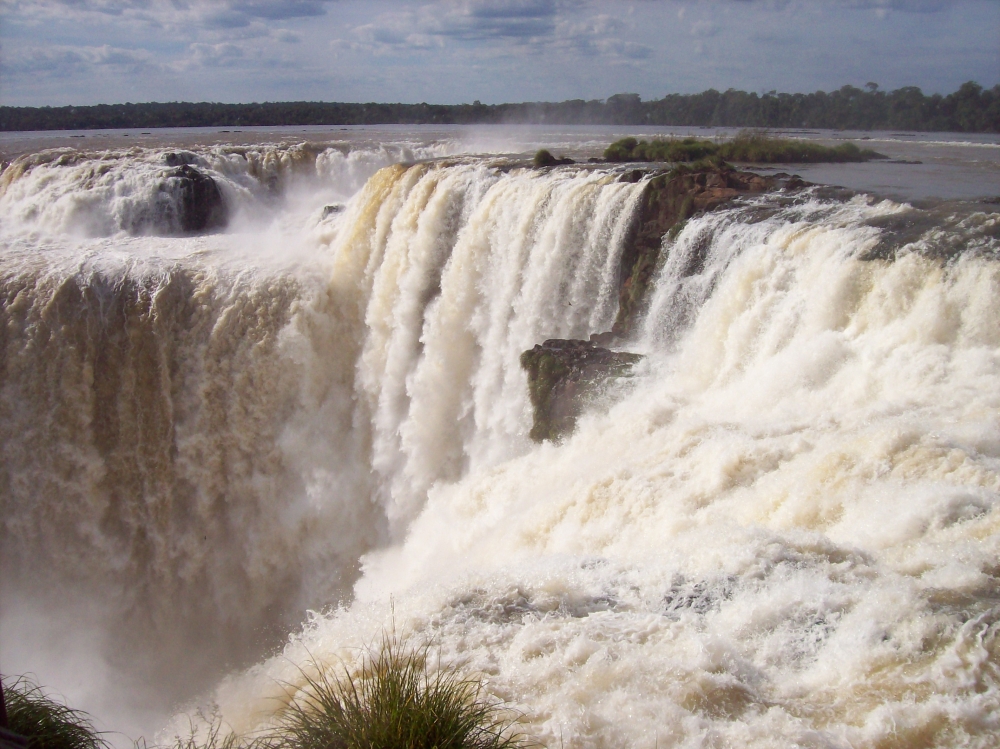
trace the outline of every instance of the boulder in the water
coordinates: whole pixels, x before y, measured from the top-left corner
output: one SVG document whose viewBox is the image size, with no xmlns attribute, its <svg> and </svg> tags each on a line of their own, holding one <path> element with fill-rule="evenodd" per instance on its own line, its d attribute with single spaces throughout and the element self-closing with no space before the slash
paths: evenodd
<svg viewBox="0 0 1000 749">
<path fill-rule="evenodd" d="M 546 149 L 540 149 L 535 155 L 533 159 L 534 166 L 539 168 L 563 165 L 568 165 L 576 163 L 573 159 L 567 157 L 563 158 L 557 158 L 551 152 Z"/>
<path fill-rule="evenodd" d="M 184 164 L 169 171 L 160 185 L 160 190 L 172 193 L 177 211 L 177 221 L 182 232 L 193 233 L 224 227 L 228 220 L 228 210 L 221 191 L 214 179 L 188 164 Z"/>
</svg>

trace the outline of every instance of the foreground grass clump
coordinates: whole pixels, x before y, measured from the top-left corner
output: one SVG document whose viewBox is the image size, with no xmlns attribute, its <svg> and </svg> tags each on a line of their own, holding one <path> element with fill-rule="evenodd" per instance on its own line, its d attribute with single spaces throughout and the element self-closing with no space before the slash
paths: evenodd
<svg viewBox="0 0 1000 749">
<path fill-rule="evenodd" d="M 173 744 L 162 749 L 523 749 L 528 745 L 523 735 L 516 732 L 511 712 L 487 697 L 482 681 L 464 677 L 454 668 L 429 663 L 429 648 L 410 650 L 394 636 L 384 635 L 380 647 L 368 649 L 358 670 L 343 669 L 334 675 L 317 667 L 318 677 L 303 671 L 304 685 L 289 692 L 290 702 L 278 713 L 271 727 L 253 736 L 240 736 L 215 723 L 199 734 L 193 726 L 189 737 L 176 736 Z M 10 731 L 29 738 L 28 749 L 111 749 L 107 741 L 94 728 L 88 716 L 48 698 L 37 685 L 22 677 L 4 686 Z M 135 749 L 148 749 L 144 740 L 139 739 Z"/>
<path fill-rule="evenodd" d="M 379 650 L 370 650 L 360 671 L 353 673 L 345 668 L 339 678 L 327 674 L 317 677 L 307 677 L 304 687 L 283 713 L 275 740 L 284 749 L 512 749 L 524 745 L 523 737 L 512 731 L 514 723 L 500 708 L 485 698 L 481 681 L 464 678 L 451 668 L 430 668 L 427 649 L 409 651 L 396 638 L 385 636 Z"/>
<path fill-rule="evenodd" d="M 89 716 L 82 712 L 68 707 L 47 696 L 39 685 L 22 676 L 9 683 L 4 678 L 3 691 L 10 731 L 28 738 L 28 749 L 109 749 L 109 745 L 100 732 L 96 731 Z"/>
<path fill-rule="evenodd" d="M 630 137 L 619 140 L 609 146 L 604 154 L 606 160 L 616 162 L 653 161 L 682 162 L 694 162 L 710 158 L 747 163 L 807 163 L 860 162 L 888 157 L 868 149 L 861 149 L 851 142 L 832 147 L 824 146 L 810 141 L 775 138 L 764 132 L 750 130 L 741 132 L 731 140 L 719 143 L 712 141 L 693 138 L 640 141 Z"/>
</svg>

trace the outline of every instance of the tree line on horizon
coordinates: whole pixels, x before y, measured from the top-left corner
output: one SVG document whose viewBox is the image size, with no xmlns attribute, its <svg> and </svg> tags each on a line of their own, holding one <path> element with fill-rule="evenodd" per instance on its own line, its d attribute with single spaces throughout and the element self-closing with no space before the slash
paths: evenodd
<svg viewBox="0 0 1000 749">
<path fill-rule="evenodd" d="M 132 128 L 277 126 L 298 125 L 461 124 L 599 124 L 633 126 L 710 126 L 752 128 L 789 128 L 971 132 L 1000 133 L 1000 83 L 988 89 L 970 80 L 953 93 L 926 95 L 917 86 L 884 91 L 871 82 L 862 89 L 847 85 L 834 92 L 756 94 L 732 89 L 722 92 L 713 89 L 697 94 L 671 94 L 657 100 L 643 101 L 638 94 L 616 94 L 605 100 L 572 100 L 554 103 L 539 102 L 486 105 L 479 103 L 455 105 L 364 103 L 284 102 L 237 104 L 176 102 L 54 107 L 22 107 L 0 106 L 0 131 L 121 129 Z"/>
</svg>

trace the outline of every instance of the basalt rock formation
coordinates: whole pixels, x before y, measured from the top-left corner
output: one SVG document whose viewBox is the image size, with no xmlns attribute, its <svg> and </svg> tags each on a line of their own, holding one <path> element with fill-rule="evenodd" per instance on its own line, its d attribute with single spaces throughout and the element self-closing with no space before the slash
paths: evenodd
<svg viewBox="0 0 1000 749">
<path fill-rule="evenodd" d="M 530 435 L 533 440 L 557 439 L 571 432 L 587 401 L 598 394 L 609 378 L 628 375 L 633 365 L 642 359 L 641 355 L 602 348 L 589 341 L 550 339 L 521 355 L 521 365 L 528 372 L 530 397 L 534 410 L 534 423 Z"/>
<path fill-rule="evenodd" d="M 661 259 L 665 235 L 678 233 L 688 219 L 698 214 L 719 208 L 735 198 L 776 189 L 797 189 L 806 185 L 801 179 L 783 173 L 769 176 L 734 169 L 725 163 L 704 166 L 676 167 L 668 172 L 657 173 L 648 181 L 631 231 L 625 242 L 619 266 L 619 309 L 612 330 L 591 335 L 590 341 L 550 339 L 521 355 L 521 364 L 528 374 L 530 398 L 534 409 L 534 421 L 530 436 L 534 441 L 557 440 L 573 431 L 577 419 L 589 401 L 600 393 L 605 382 L 612 377 L 628 376 L 633 365 L 643 358 L 637 354 L 612 350 L 608 348 L 625 339 L 633 330 L 647 302 L 647 291 Z M 636 183 L 651 174 L 648 170 L 634 169 L 623 174 L 621 180 Z M 687 273 L 697 273 L 705 260 L 695 254 Z"/>
<path fill-rule="evenodd" d="M 533 159 L 533 165 L 537 168 L 541 168 L 554 166 L 574 164 L 574 160 L 568 157 L 560 158 L 555 157 L 551 152 L 545 149 L 538 150 Z"/>
<path fill-rule="evenodd" d="M 177 218 L 178 228 L 185 233 L 195 233 L 224 227 L 228 220 L 228 210 L 220 188 L 212 178 L 187 163 L 182 164 L 168 171 L 159 187 L 161 191 L 174 193 L 177 197 Z"/>
<path fill-rule="evenodd" d="M 679 167 L 650 179 L 640 206 L 632 234 L 626 242 L 620 262 L 620 277 L 619 309 L 612 331 L 618 337 L 628 336 L 642 311 L 648 286 L 659 263 L 665 235 L 679 232 L 685 221 L 697 214 L 713 210 L 740 196 L 781 188 L 796 189 L 806 184 L 801 179 L 785 174 L 764 176 L 723 165 L 698 168 Z M 642 170 L 633 170 L 622 177 L 630 181 L 638 181 L 644 174 Z"/>
</svg>

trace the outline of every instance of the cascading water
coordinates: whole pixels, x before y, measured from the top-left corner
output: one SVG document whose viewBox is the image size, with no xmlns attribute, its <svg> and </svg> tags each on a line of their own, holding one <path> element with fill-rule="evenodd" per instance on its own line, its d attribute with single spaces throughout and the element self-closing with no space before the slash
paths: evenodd
<svg viewBox="0 0 1000 749">
<path fill-rule="evenodd" d="M 578 336 L 613 319 L 616 257 L 641 189 L 596 172 L 549 177 L 470 164 L 390 167 L 377 173 L 345 212 L 315 222 L 288 258 L 255 248 L 277 237 L 230 233 L 213 238 L 84 240 L 83 257 L 74 243 L 13 221 L 21 253 L 9 252 L 2 288 L 4 365 L 0 375 L 4 499 L 4 612 L 8 641 L 26 638 L 46 621 L 77 621 L 87 643 L 37 644 L 33 663 L 64 660 L 68 650 L 96 650 L 83 700 L 131 675 L 152 671 L 167 699 L 189 696 L 228 668 L 250 662 L 296 627 L 307 608 L 327 606 L 349 595 L 362 553 L 401 537 L 431 485 L 528 449 L 530 410 L 517 356 L 543 329 Z M 24 216 L 22 182 L 63 180 L 58 189 L 78 201 L 80 164 L 70 160 L 53 174 L 52 160 L 10 178 L 0 211 Z M 117 182 L 140 185 L 151 158 L 139 161 L 137 178 L 122 163 Z M 55 663 L 32 666 L 44 677 Z"/>
<path fill-rule="evenodd" d="M 308 606 L 317 610 L 277 656 L 227 678 L 209 693 L 218 717 L 239 733 L 261 726 L 307 662 L 348 662 L 387 625 L 439 650 L 443 659 L 486 677 L 489 692 L 522 710 L 528 729 L 548 746 L 989 746 L 1000 726 L 1000 493 L 1000 280 L 997 214 L 960 207 L 921 210 L 902 203 L 812 192 L 758 196 L 691 220 L 665 244 L 644 317 L 625 346 L 647 358 L 562 444 L 530 442 L 531 410 L 519 354 L 545 338 L 579 338 L 610 329 L 618 307 L 619 260 L 645 189 L 603 169 L 530 170 L 465 159 L 381 168 L 341 212 L 321 219 L 323 196 L 300 204 L 305 230 L 289 238 L 286 222 L 258 237 L 234 231 L 211 238 L 70 240 L 40 236 L 25 208 L 35 167 L 5 182 L 0 215 L 35 252 L 8 251 L 3 274 L 0 398 L 3 459 L 3 654 L 61 605 L 75 605 L 98 641 L 81 642 L 110 663 L 106 684 L 142 673 L 109 656 L 161 658 L 159 675 L 215 658 L 197 686 L 208 684 L 223 664 L 245 664 L 294 628 Z M 297 249 L 265 251 L 277 238 Z"/>
<path fill-rule="evenodd" d="M 374 171 L 389 164 L 442 155 L 446 146 L 384 147 L 378 149 L 352 150 L 306 143 L 290 146 L 222 146 L 194 151 L 179 149 L 131 149 L 115 151 L 80 152 L 69 148 L 26 154 L 13 161 L 4 171 L 0 184 L 0 221 L 8 228 L 85 236 L 105 236 L 121 233 L 136 235 L 169 235 L 183 233 L 181 196 L 173 174 L 179 169 L 190 165 L 215 181 L 234 222 L 258 223 L 263 219 L 290 215 L 301 222 L 297 205 L 306 201 L 313 210 L 318 201 L 346 201 L 359 190 Z"/>
</svg>

